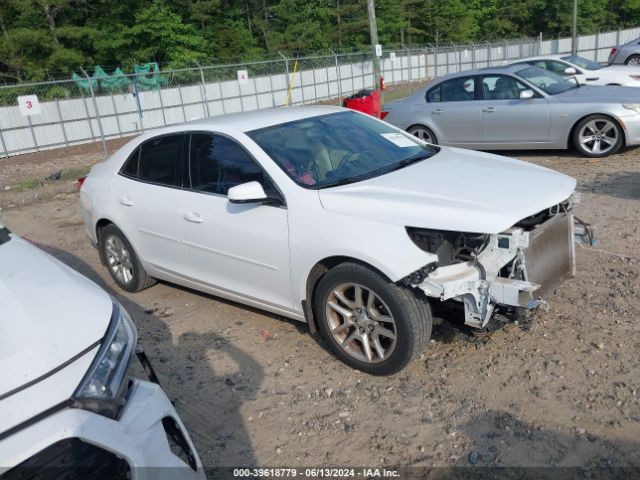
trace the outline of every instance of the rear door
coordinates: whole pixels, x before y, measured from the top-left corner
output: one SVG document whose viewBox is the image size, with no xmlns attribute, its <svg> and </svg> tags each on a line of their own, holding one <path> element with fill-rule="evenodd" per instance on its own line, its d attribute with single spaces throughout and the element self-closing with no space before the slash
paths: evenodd
<svg viewBox="0 0 640 480">
<path fill-rule="evenodd" d="M 481 104 L 482 138 L 483 144 L 489 148 L 493 146 L 498 147 L 510 144 L 515 145 L 513 146 L 549 142 L 550 117 L 550 108 L 547 99 L 536 92 L 534 98 L 526 99 L 520 99 L 520 92 L 530 88 L 510 75 L 491 74 L 482 76 L 481 82 L 482 96 Z"/>
<path fill-rule="evenodd" d="M 182 243 L 179 203 L 182 184 L 183 156 L 186 135 L 182 133 L 161 136 L 148 140 L 134 151 L 112 183 L 113 193 L 117 211 L 117 225 L 129 240 L 140 258 L 154 268 L 171 273 L 177 273 L 182 276 L 190 274 L 191 270 L 186 251 Z"/>
<path fill-rule="evenodd" d="M 427 110 L 438 136 L 438 143 L 447 145 L 460 146 L 468 146 L 482 143 L 482 132 L 480 114 L 480 105 L 477 94 L 477 76 L 462 76 L 445 81 L 428 90 L 425 97 Z"/>
</svg>

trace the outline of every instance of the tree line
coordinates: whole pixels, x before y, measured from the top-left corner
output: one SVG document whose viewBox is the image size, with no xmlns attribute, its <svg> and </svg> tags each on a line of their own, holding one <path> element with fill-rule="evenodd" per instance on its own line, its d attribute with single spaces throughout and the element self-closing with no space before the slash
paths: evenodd
<svg viewBox="0 0 640 480">
<path fill-rule="evenodd" d="M 164 67 L 173 67 L 275 57 L 280 50 L 300 54 L 319 50 L 366 48 L 369 43 L 369 33 L 366 0 L 1 0 L 0 5 L 0 83 L 14 83 L 67 77 L 80 66 L 101 65 L 107 69 L 119 66 L 130 72 L 135 63 L 157 62 Z M 403 44 L 422 45 L 429 43 L 487 41 L 537 35 L 541 32 L 547 37 L 570 34 L 573 2 L 569 0 L 376 0 L 376 12 L 380 42 L 386 46 Z M 589 33 L 640 25 L 640 0 L 579 0 L 578 33 Z"/>
</svg>

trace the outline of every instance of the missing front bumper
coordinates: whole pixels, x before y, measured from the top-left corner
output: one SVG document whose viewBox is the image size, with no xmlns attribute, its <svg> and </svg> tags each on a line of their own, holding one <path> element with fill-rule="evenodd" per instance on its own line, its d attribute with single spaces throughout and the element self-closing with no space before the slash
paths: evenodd
<svg viewBox="0 0 640 480">
<path fill-rule="evenodd" d="M 573 237 L 573 215 L 569 213 L 560 213 L 526 232 L 521 228 L 513 228 L 506 232 L 491 236 L 489 243 L 474 261 L 449 265 L 436 269 L 418 286 L 426 295 L 443 301 L 452 299 L 464 303 L 465 323 L 478 328 L 487 325 L 497 304 L 513 307 L 535 308 L 541 297 L 547 295 L 569 276 L 575 275 L 575 253 Z"/>
</svg>

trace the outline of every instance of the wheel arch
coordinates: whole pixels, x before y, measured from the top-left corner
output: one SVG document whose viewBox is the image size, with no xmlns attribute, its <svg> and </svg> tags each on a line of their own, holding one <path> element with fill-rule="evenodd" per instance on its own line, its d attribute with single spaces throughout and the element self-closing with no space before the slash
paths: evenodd
<svg viewBox="0 0 640 480">
<path fill-rule="evenodd" d="M 319 282 L 326 273 L 337 266 L 344 263 L 354 263 L 367 268 L 373 271 L 389 282 L 393 282 L 384 272 L 367 262 L 357 258 L 344 255 L 333 255 L 325 258 L 317 262 L 310 270 L 307 276 L 305 290 L 304 313 L 310 329 L 314 334 L 318 329 L 318 325 L 314 306 L 316 293 Z"/>
<path fill-rule="evenodd" d="M 625 129 L 622 123 L 613 115 L 609 113 L 596 112 L 592 112 L 584 115 L 577 119 L 571 127 L 567 140 L 567 148 L 575 147 L 573 140 L 574 134 L 578 124 L 588 117 L 595 115 L 601 115 L 608 118 L 614 122 L 620 129 L 622 137 L 622 147 L 626 147 L 626 138 Z"/>
</svg>

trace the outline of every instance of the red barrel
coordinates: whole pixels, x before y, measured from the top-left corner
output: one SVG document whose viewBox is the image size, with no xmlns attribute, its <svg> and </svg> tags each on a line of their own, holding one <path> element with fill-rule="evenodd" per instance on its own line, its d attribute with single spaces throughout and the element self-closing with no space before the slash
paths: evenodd
<svg viewBox="0 0 640 480">
<path fill-rule="evenodd" d="M 345 107 L 371 115 L 379 119 L 381 115 L 381 103 L 380 92 L 375 90 L 362 90 L 344 100 L 343 105 Z"/>
</svg>

